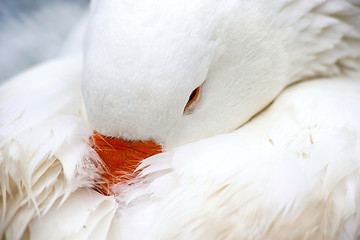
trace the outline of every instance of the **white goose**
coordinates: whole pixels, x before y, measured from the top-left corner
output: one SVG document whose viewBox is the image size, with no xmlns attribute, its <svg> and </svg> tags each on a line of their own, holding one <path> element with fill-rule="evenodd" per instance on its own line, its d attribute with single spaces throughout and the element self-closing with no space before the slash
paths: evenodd
<svg viewBox="0 0 360 240">
<path fill-rule="evenodd" d="M 0 235 L 6 239 L 282 239 L 356 239 L 360 237 L 360 124 L 360 50 L 360 27 L 359 2 L 342 0 L 316 1 L 294 0 L 271 2 L 263 0 L 251 1 L 233 0 L 225 1 L 136 1 L 98 0 L 93 2 L 83 61 L 75 59 L 64 59 L 46 63 L 26 72 L 5 84 L 0 88 L 0 156 L 1 218 Z M 112 141 L 116 144 L 134 144 L 142 150 L 151 143 L 155 151 L 161 145 L 163 152 L 143 160 L 135 177 L 132 171 L 139 163 L 119 173 L 107 160 L 112 156 L 103 144 Z M 105 160 L 108 170 L 119 178 L 118 182 L 102 171 Z M 288 85 L 306 79 L 313 80 L 293 85 L 280 94 Z M 98 193 L 94 187 L 110 196 Z M 266 110 L 261 111 L 275 99 Z"/>
</svg>

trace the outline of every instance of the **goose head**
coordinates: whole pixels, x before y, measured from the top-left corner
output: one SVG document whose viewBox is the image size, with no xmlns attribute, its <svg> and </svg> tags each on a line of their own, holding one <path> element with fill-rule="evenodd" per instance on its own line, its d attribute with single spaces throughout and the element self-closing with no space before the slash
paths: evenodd
<svg viewBox="0 0 360 240">
<path fill-rule="evenodd" d="M 273 1 L 258 0 L 254 1 L 236 0 L 223 1 L 213 0 L 151 1 L 129 0 L 98 0 L 93 2 L 88 32 L 86 37 L 82 89 L 89 122 L 102 135 L 128 141 L 152 141 L 164 148 L 170 148 L 204 138 L 232 131 L 239 127 L 264 108 L 289 84 L 307 78 L 318 76 L 336 74 L 345 63 L 342 59 L 351 59 L 351 53 L 346 50 L 346 43 L 340 38 L 353 29 L 344 22 L 345 30 L 340 30 L 334 19 L 319 13 L 315 16 L 314 11 L 322 12 L 321 6 L 327 4 L 322 1 Z M 327 31 L 333 32 L 334 37 L 323 36 Z M 329 58 L 322 58 L 326 53 Z"/>
</svg>

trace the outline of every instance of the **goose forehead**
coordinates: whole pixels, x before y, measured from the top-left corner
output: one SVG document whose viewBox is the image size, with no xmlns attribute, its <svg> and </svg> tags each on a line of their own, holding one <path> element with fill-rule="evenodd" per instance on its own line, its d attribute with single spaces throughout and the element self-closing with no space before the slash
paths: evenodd
<svg viewBox="0 0 360 240">
<path fill-rule="evenodd" d="M 94 11 L 90 23 L 85 50 L 85 70 L 105 74 L 109 73 L 114 74 L 125 79 L 131 77 L 131 81 L 147 79 L 158 79 L 172 81 L 175 77 L 184 80 L 194 78 L 198 70 L 198 66 L 209 59 L 219 44 L 219 40 L 217 32 L 221 11 L 217 8 L 201 1 L 178 1 L 169 3 L 162 1 L 142 1 L 140 5 L 136 1 L 132 2 L 111 0 L 102 2 L 101 6 Z"/>
</svg>

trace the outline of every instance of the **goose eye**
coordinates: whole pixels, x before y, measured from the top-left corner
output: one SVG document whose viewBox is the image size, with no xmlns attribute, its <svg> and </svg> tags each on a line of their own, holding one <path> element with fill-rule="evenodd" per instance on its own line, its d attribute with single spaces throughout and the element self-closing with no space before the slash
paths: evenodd
<svg viewBox="0 0 360 240">
<path fill-rule="evenodd" d="M 190 96 L 188 101 L 185 107 L 185 110 L 192 104 L 197 100 L 199 94 L 200 88 L 199 86 L 197 89 L 196 87 L 195 91 L 194 89 Z"/>
</svg>

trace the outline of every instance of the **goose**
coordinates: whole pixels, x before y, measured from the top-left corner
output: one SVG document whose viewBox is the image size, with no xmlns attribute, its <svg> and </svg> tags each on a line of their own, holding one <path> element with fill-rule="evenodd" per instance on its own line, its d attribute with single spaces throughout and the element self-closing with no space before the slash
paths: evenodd
<svg viewBox="0 0 360 240">
<path fill-rule="evenodd" d="M 312 1 L 292 0 L 272 2 L 262 0 L 250 1 L 235 0 L 223 1 L 140 1 L 94 0 L 92 4 L 84 46 L 84 59 L 72 56 L 45 62 L 20 74 L 0 87 L 0 156 L 1 218 L 0 235 L 6 239 L 323 239 L 358 239 L 360 235 L 360 171 L 360 125 L 360 63 L 359 2 L 347 0 Z"/>
</svg>

